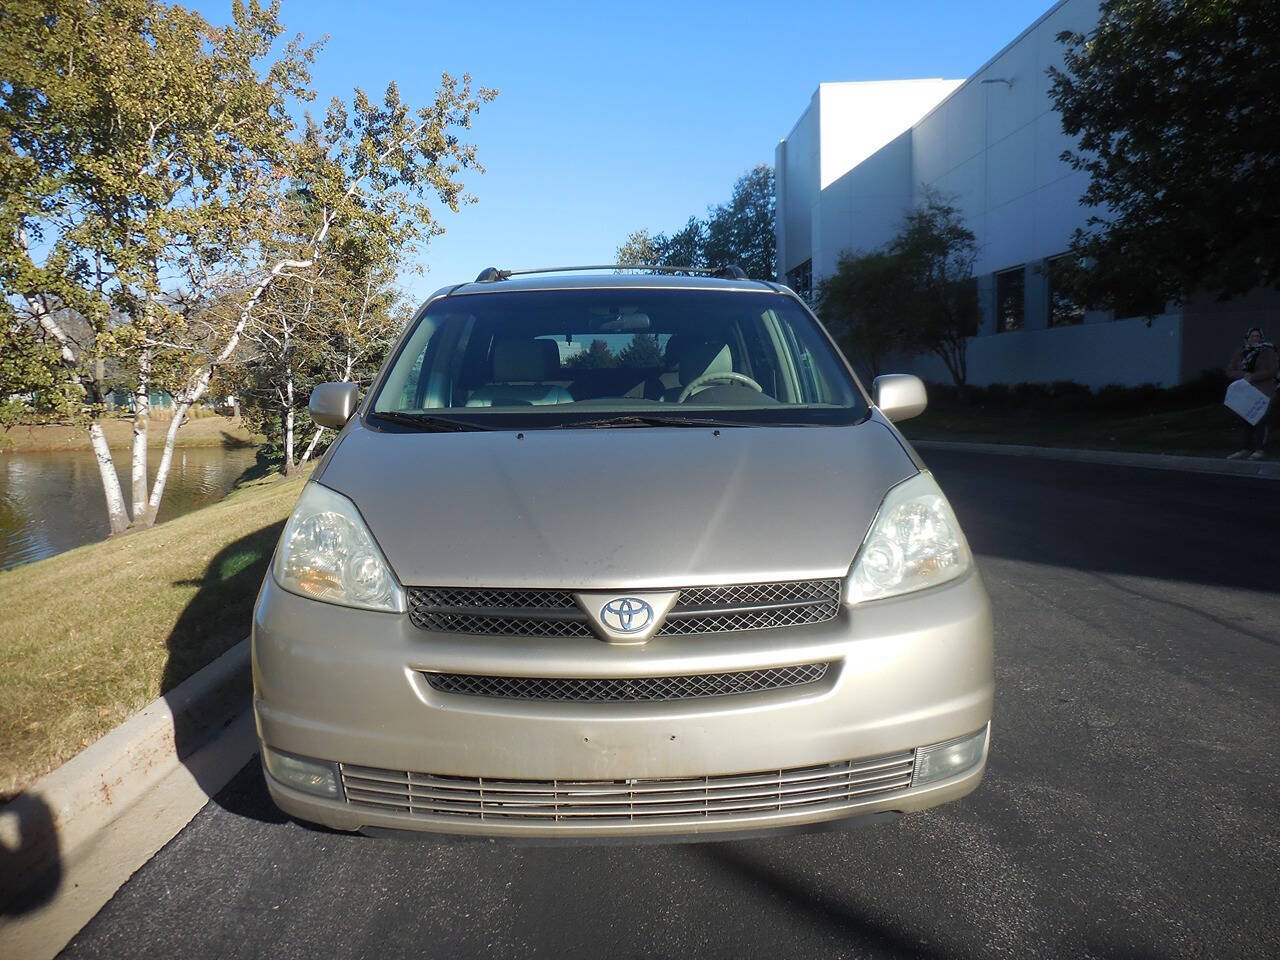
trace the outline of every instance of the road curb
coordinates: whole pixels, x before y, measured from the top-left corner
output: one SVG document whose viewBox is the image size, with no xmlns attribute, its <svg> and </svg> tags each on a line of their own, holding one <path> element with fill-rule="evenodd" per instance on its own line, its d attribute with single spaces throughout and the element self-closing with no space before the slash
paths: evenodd
<svg viewBox="0 0 1280 960">
<path fill-rule="evenodd" d="M 1227 460 L 1204 457 L 1105 451 L 1084 449 L 1044 447 L 1008 444 L 907 439 L 919 450 L 943 450 L 1115 465 L 1219 475 L 1251 477 L 1266 479 L 1280 479 L 1280 461 Z"/>
<path fill-rule="evenodd" d="M 53 957 L 147 858 L 176 835 L 217 791 L 251 759 L 257 747 L 247 709 L 252 701 L 247 638 L 0 808 L 0 855 L 6 867 L 0 873 L 0 956 Z"/>
</svg>

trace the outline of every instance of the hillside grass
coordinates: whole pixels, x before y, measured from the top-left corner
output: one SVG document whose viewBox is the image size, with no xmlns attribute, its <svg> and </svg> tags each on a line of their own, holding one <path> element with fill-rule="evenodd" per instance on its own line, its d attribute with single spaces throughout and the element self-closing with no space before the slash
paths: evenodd
<svg viewBox="0 0 1280 960">
<path fill-rule="evenodd" d="M 94 544 L 0 573 L 0 798 L 17 792 L 106 733 L 248 635 L 252 607 L 276 541 L 306 479 L 306 473 L 287 479 L 274 476 L 248 483 L 217 503 L 146 530 Z"/>
<path fill-rule="evenodd" d="M 188 414 L 188 422 L 179 429 L 175 444 L 176 448 L 217 447 L 245 447 L 258 445 L 264 439 L 247 429 L 239 418 L 225 416 L 209 411 L 202 410 L 197 414 L 193 411 Z M 86 428 L 78 426 L 41 425 L 37 426 L 14 426 L 0 432 L 0 453 L 87 451 L 91 450 Z M 126 416 L 111 416 L 100 421 L 109 446 L 114 451 L 128 451 L 132 443 L 132 419 Z M 148 449 L 162 448 L 171 420 L 166 411 L 158 411 L 152 416 L 148 436 Z"/>
</svg>

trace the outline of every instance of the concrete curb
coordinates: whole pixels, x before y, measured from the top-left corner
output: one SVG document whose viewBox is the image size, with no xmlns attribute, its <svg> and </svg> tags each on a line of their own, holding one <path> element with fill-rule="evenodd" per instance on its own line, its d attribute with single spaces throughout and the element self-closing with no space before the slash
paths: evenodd
<svg viewBox="0 0 1280 960">
<path fill-rule="evenodd" d="M 0 873 L 0 956 L 53 957 L 137 869 L 185 826 L 212 796 L 251 759 L 257 748 L 248 708 L 250 704 L 249 643 L 246 639 L 0 808 L 0 854 L 6 865 Z"/>
<path fill-rule="evenodd" d="M 1105 451 L 1082 449 L 1045 447 L 992 443 L 960 442 L 929 440 L 913 440 L 907 439 L 919 450 L 947 450 L 1055 460 L 1104 464 L 1220 475 L 1280 479 L 1280 461 L 1227 460 L 1204 457 Z"/>
</svg>

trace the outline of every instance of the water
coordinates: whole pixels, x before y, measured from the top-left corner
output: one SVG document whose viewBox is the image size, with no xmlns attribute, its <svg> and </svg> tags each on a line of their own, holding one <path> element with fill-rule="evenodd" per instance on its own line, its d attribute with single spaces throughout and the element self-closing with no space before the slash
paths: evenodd
<svg viewBox="0 0 1280 960">
<path fill-rule="evenodd" d="M 99 470 L 91 452 L 0 453 L 0 569 L 16 566 L 107 538 L 109 531 Z M 222 499 L 232 488 L 236 479 L 255 461 L 254 449 L 205 448 L 176 449 L 157 521 L 161 522 Z M 126 501 L 130 501 L 128 452 L 123 450 L 115 459 Z M 149 451 L 149 467 L 153 479 L 161 451 Z"/>
</svg>

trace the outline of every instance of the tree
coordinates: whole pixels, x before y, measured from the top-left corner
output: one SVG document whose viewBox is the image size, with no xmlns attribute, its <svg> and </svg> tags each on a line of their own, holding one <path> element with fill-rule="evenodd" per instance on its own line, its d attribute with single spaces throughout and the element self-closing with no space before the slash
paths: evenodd
<svg viewBox="0 0 1280 960">
<path fill-rule="evenodd" d="M 633 335 L 632 341 L 618 353 L 618 360 L 620 365 L 636 368 L 651 368 L 662 367 L 664 363 L 663 353 L 656 334 L 638 333 Z"/>
<path fill-rule="evenodd" d="M 967 342 L 977 331 L 980 313 L 973 273 L 977 252 L 976 237 L 965 224 L 958 210 L 935 193 L 927 192 L 922 203 L 906 217 L 903 228 L 889 244 L 887 252 L 900 263 L 903 296 L 902 305 L 904 344 L 932 354 L 940 358 L 957 386 L 963 387 L 967 378 Z"/>
<path fill-rule="evenodd" d="M 654 238 L 645 228 L 631 232 L 625 241 L 616 251 L 615 262 L 620 265 L 650 265 L 657 264 L 661 255 L 660 250 L 660 242 L 665 242 L 665 238 Z"/>
<path fill-rule="evenodd" d="M 836 271 L 820 282 L 818 294 L 818 315 L 844 349 L 851 362 L 873 378 L 879 375 L 888 355 L 903 344 L 905 321 L 903 306 L 907 300 L 906 277 L 902 257 L 883 251 L 877 251 L 866 254 L 843 253 L 838 257 Z"/>
<path fill-rule="evenodd" d="M 108 367 L 129 375 L 136 398 L 132 466 L 132 522 L 154 523 L 180 414 L 171 429 L 161 470 L 148 496 L 146 458 L 150 391 L 179 374 L 180 355 L 205 334 L 187 329 L 186 307 L 200 300 L 214 266 L 243 248 L 276 179 L 290 125 L 285 106 L 304 92 L 312 50 L 295 41 L 270 61 L 270 49 L 282 32 L 275 6 L 235 3 L 231 25 L 216 30 L 196 14 L 151 0 L 29 0 L 9 5 L 0 39 L 0 60 L 6 67 L 0 126 L 9 149 L 0 156 L 0 287 L 20 313 L 6 332 L 6 348 L 28 336 L 40 342 L 65 395 L 79 398 L 59 411 L 66 420 L 86 425 L 102 478 L 110 528 L 119 533 L 131 520 L 99 419 L 105 408 Z"/>
<path fill-rule="evenodd" d="M 249 348 L 242 368 L 226 376 L 227 388 L 242 397 L 242 412 L 251 427 L 268 437 L 267 456 L 287 475 L 310 459 L 324 435 L 324 428 L 311 423 L 306 402 L 313 385 L 326 381 L 365 382 L 371 379 L 404 317 L 396 310 L 401 298 L 395 282 L 404 249 L 383 235 L 368 235 L 339 228 L 330 232 L 324 254 L 314 270 L 299 275 L 285 274 L 260 298 L 244 338 Z M 320 212 L 300 192 L 288 208 L 290 215 L 279 229 L 276 256 L 285 256 L 308 239 Z M 298 457 L 296 439 L 309 433 L 311 437 Z"/>
<path fill-rule="evenodd" d="M 569 358 L 566 362 L 567 367 L 582 369 L 595 369 L 616 367 L 619 359 L 613 354 L 605 341 L 600 339 L 594 339 L 586 350 L 578 353 Z"/>
<path fill-rule="evenodd" d="M 1269 0 L 1103 0 L 1097 27 L 1088 35 L 1066 31 L 1057 37 L 1066 47 L 1063 70 L 1050 69 L 1052 96 L 1065 132 L 1078 139 L 1079 149 L 1065 152 L 1062 159 L 1091 176 L 1081 202 L 1099 210 L 1073 238 L 1072 248 L 1087 268 L 1078 273 L 1078 293 L 1084 302 L 1101 307 L 1184 298 L 1200 288 L 1225 298 L 1261 286 L 1280 287 L 1280 219 L 1275 212 L 1275 197 L 1280 194 L 1280 153 L 1274 146 L 1280 124 L 1280 6 Z"/>
<path fill-rule="evenodd" d="M 86 425 L 98 460 L 112 532 L 154 522 L 164 491 L 178 432 L 190 407 L 202 401 L 218 369 L 232 361 L 261 299 L 284 277 L 304 277 L 328 256 L 330 232 L 343 225 L 403 248 L 440 233 L 427 201 L 429 195 L 455 210 L 473 198 L 463 194 L 460 171 L 477 167 L 474 148 L 459 137 L 480 105 L 497 94 L 444 75 L 432 102 L 417 110 L 402 102 L 393 84 L 378 104 L 357 89 L 350 104 L 334 100 L 321 124 L 309 119 L 300 136 L 290 117 L 292 105 L 310 98 L 308 68 L 316 50 L 295 39 L 271 60 L 273 45 L 283 32 L 276 4 L 234 2 L 232 25 L 215 29 L 196 14 L 153 0 L 27 0 L 13 5 L 0 36 L 0 61 L 6 64 L 0 127 L 10 148 L 0 158 L 0 265 L 0 285 L 20 311 L 5 333 L 22 326 L 51 349 L 27 355 L 55 357 L 62 380 L 82 399 L 66 416 Z M 128 372 L 135 394 L 132 522 L 98 418 L 104 410 L 107 368 Z M 173 393 L 175 409 L 153 484 L 147 493 L 147 398 L 154 385 Z M 314 230 L 286 253 L 273 257 L 275 233 L 291 196 L 305 190 L 316 210 Z M 238 283 L 245 288 L 238 313 L 207 309 Z"/>
<path fill-rule="evenodd" d="M 729 203 L 711 208 L 705 231 L 706 236 L 703 254 L 704 262 L 711 266 L 736 265 L 742 267 L 750 278 L 773 279 L 776 274 L 775 196 L 774 170 L 770 165 L 759 164 L 735 182 Z"/>
<path fill-rule="evenodd" d="M 633 231 L 616 251 L 618 264 L 642 264 L 715 268 L 733 265 L 741 266 L 752 278 L 771 279 L 775 276 L 776 244 L 774 225 L 774 176 L 772 166 L 758 165 L 735 181 L 730 203 L 709 207 L 706 220 L 692 215 L 680 230 L 670 235 L 663 233 L 652 234 L 646 229 Z"/>
</svg>

